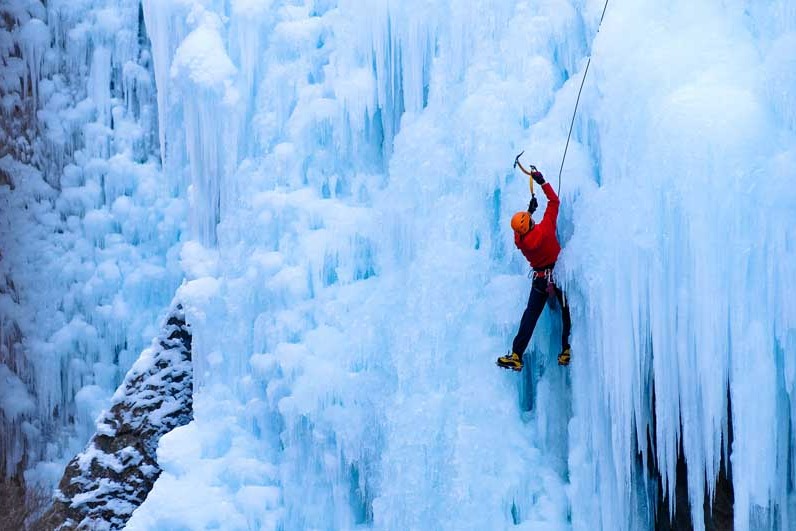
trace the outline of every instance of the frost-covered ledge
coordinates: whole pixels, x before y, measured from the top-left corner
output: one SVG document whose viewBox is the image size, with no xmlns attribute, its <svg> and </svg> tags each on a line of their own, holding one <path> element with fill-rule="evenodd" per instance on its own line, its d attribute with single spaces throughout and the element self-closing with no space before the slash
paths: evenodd
<svg viewBox="0 0 796 531">
<path fill-rule="evenodd" d="M 96 432 L 83 452 L 74 457 L 67 467 L 54 497 L 53 505 L 33 529 L 59 530 L 76 529 L 106 530 L 122 528 L 133 512 L 146 498 L 161 470 L 156 461 L 156 450 L 161 437 L 173 429 L 191 422 L 193 409 L 192 396 L 191 333 L 185 319 L 182 307 L 178 305 L 168 316 L 160 334 L 149 349 L 144 350 L 114 395 L 112 407 L 98 418 Z"/>
</svg>

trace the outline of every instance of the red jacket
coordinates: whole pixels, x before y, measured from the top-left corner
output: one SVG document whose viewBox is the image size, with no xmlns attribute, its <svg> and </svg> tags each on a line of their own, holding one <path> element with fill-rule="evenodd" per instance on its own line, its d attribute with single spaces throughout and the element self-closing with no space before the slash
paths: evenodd
<svg viewBox="0 0 796 531">
<path fill-rule="evenodd" d="M 542 221 L 534 226 L 530 231 L 523 236 L 514 231 L 515 244 L 529 262 L 534 269 L 552 265 L 556 262 L 561 249 L 556 234 L 556 222 L 559 209 L 560 201 L 550 183 L 546 183 L 541 187 L 548 200 L 548 202 Z"/>
</svg>

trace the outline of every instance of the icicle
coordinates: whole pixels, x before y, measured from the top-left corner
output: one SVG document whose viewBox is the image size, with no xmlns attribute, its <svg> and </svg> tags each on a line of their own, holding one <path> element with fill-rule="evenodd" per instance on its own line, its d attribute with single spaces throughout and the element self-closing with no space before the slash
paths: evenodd
<svg viewBox="0 0 796 531">
<path fill-rule="evenodd" d="M 32 95 L 33 109 L 39 109 L 39 83 L 41 79 L 41 69 L 44 58 L 45 51 L 49 48 L 50 40 L 51 39 L 49 29 L 43 21 L 37 18 L 31 18 L 20 30 L 19 37 L 23 46 L 23 56 L 26 62 L 28 73 L 27 77 L 23 81 L 23 90 L 26 94 L 29 88 Z M 29 80 L 30 86 L 28 87 L 27 80 Z"/>
</svg>

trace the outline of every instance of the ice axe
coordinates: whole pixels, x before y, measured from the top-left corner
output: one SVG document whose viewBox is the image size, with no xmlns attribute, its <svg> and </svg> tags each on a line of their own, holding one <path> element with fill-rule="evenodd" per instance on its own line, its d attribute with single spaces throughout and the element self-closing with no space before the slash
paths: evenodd
<svg viewBox="0 0 796 531">
<path fill-rule="evenodd" d="M 523 168 L 519 160 L 522 155 L 524 154 L 524 150 L 515 157 L 514 166 L 515 170 L 519 164 L 521 171 L 529 176 L 529 184 L 531 195 L 532 196 L 528 207 L 528 213 L 533 214 L 538 207 L 538 202 L 535 196 L 532 175 Z M 538 171 L 534 165 L 530 165 L 531 171 Z"/>
<path fill-rule="evenodd" d="M 524 149 L 522 152 L 515 157 L 514 165 L 513 166 L 515 170 L 519 163 L 519 159 L 524 153 Z"/>
</svg>

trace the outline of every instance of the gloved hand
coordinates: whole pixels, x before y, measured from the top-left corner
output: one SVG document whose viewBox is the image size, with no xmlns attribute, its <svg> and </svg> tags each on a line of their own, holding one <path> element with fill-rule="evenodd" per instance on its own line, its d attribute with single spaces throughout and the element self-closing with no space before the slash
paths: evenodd
<svg viewBox="0 0 796 531">
<path fill-rule="evenodd" d="M 532 214 L 537 210 L 538 206 L 538 202 L 537 197 L 533 196 L 529 203 L 528 211 L 531 215 Z"/>
<path fill-rule="evenodd" d="M 535 182 L 541 186 L 545 183 L 545 180 L 542 174 L 536 167 L 532 166 L 531 167 L 531 176 Z"/>
</svg>

